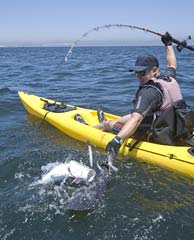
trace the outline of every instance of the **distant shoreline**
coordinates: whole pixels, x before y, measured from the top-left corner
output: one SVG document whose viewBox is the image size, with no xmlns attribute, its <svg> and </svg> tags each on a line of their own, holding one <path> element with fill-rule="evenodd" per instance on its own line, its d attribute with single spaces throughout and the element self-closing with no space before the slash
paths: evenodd
<svg viewBox="0 0 194 240">
<path fill-rule="evenodd" d="M 9 41 L 5 42 L 1 41 L 0 43 L 0 47 L 49 47 L 70 47 L 74 45 L 76 45 L 76 47 L 116 47 L 141 46 L 160 46 L 163 44 L 159 41 L 151 40 L 122 40 L 122 38 L 119 42 L 119 40 L 97 40 L 93 41 L 93 40 L 77 42 L 73 40 L 69 41 L 41 41 L 43 42 L 35 41 Z"/>
<path fill-rule="evenodd" d="M 22 46 L 12 45 L 8 46 L 4 45 L 0 45 L 0 48 L 69 48 L 72 46 L 64 46 L 62 45 L 58 46 L 52 45 L 48 46 L 40 45 L 20 45 Z M 78 45 L 80 46 L 75 46 L 76 48 L 93 47 L 160 47 L 163 45 L 82 45 L 84 46 Z"/>
</svg>

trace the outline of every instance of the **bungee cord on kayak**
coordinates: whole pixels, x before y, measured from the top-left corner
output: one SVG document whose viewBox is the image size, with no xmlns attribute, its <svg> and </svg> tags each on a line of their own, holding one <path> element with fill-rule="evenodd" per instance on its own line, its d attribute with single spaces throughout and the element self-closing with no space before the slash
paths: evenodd
<svg viewBox="0 0 194 240">
<path fill-rule="evenodd" d="M 70 57 L 71 57 L 73 49 L 77 44 L 91 33 L 96 32 L 102 29 L 108 29 L 116 27 L 117 28 L 128 28 L 132 30 L 133 29 L 141 31 L 143 31 L 146 33 L 148 33 L 156 35 L 161 37 L 164 35 L 160 33 L 146 28 L 132 25 L 126 24 L 108 24 L 104 25 L 95 27 L 88 31 L 83 34 L 82 35 L 82 36 L 73 43 L 69 49 L 65 57 L 65 62 L 67 62 Z M 194 48 L 186 43 L 188 42 L 186 41 L 191 40 L 191 36 L 188 36 L 188 38 L 182 41 L 180 41 L 174 38 L 172 38 L 172 42 L 176 44 L 177 45 L 177 49 L 178 51 L 182 51 L 183 48 L 186 48 L 192 51 L 194 51 Z"/>
</svg>

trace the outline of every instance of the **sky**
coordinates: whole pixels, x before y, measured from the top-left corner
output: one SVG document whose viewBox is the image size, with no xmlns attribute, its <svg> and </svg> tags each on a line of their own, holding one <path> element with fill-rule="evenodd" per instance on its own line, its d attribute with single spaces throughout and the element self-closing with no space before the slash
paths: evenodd
<svg viewBox="0 0 194 240">
<path fill-rule="evenodd" d="M 173 0 L 163 0 L 159 1 L 155 0 L 81 0 L 0 0 L 0 46 L 19 45 L 67 45 L 80 38 L 81 35 L 94 27 L 106 24 L 112 24 L 117 23 L 135 25 L 151 29 L 161 33 L 170 32 L 174 38 L 183 39 L 190 35 L 194 38 L 194 0 L 181 1 Z M 109 30 L 105 29 L 89 34 L 79 45 L 92 44 L 129 45 L 160 44 L 159 38 L 149 34 L 142 33 L 125 28 L 125 29 L 112 28 Z M 191 40 L 190 44 L 194 43 L 194 40 Z"/>
</svg>

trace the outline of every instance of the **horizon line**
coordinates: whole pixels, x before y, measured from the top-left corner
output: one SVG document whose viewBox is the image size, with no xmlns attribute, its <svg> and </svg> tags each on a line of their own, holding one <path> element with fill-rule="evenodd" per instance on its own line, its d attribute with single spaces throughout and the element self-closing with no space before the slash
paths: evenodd
<svg viewBox="0 0 194 240">
<path fill-rule="evenodd" d="M 87 45 L 81 45 L 75 46 L 76 48 L 93 47 L 142 47 L 146 46 L 147 47 L 152 47 L 154 46 L 159 47 L 163 45 L 161 44 L 130 44 L 132 45 L 126 44 L 93 44 L 89 44 Z M 7 44 L 9 45 L 4 44 L 0 44 L 0 48 L 19 48 L 35 47 L 33 48 L 40 47 L 52 47 L 50 48 L 54 47 L 65 48 L 70 48 L 72 45 L 48 44 Z"/>
<path fill-rule="evenodd" d="M 158 46 L 163 45 L 158 41 L 149 40 L 151 41 L 146 40 L 142 41 L 143 40 L 136 40 L 138 41 L 133 40 L 119 39 L 121 40 L 116 39 L 118 40 L 88 40 L 82 41 L 77 44 L 76 41 L 57 41 L 59 40 L 51 41 L 24 41 L 1 41 L 0 43 L 0 47 L 70 47 L 74 46 L 79 47 L 85 47 L 95 46 L 93 47 L 102 46 Z"/>
</svg>

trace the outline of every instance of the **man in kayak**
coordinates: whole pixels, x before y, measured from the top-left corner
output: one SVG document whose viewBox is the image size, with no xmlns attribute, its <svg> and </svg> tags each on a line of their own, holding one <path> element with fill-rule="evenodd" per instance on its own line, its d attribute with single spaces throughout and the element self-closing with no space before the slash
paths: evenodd
<svg viewBox="0 0 194 240">
<path fill-rule="evenodd" d="M 120 147 L 125 139 L 132 137 L 140 141 L 142 140 L 149 141 L 150 129 L 152 129 L 153 124 L 155 119 L 162 113 L 166 111 L 173 103 L 183 101 L 179 85 L 175 79 L 176 75 L 176 69 L 177 65 L 176 58 L 172 44 L 172 39 L 171 34 L 167 33 L 162 36 L 161 40 L 166 47 L 166 56 L 167 66 L 166 70 L 162 76 L 160 73 L 159 62 L 155 56 L 147 54 L 138 56 L 134 67 L 128 71 L 134 71 L 140 83 L 140 85 L 136 93 L 136 96 L 134 102 L 134 108 L 131 114 L 126 115 L 116 121 L 111 121 L 105 120 L 95 127 L 101 129 L 107 131 L 111 131 L 117 134 L 106 146 L 106 151 L 116 156 Z"/>
</svg>

